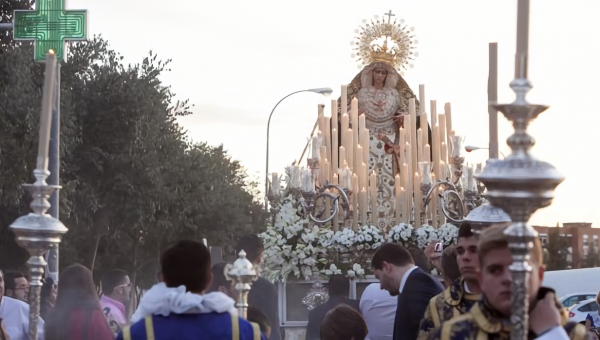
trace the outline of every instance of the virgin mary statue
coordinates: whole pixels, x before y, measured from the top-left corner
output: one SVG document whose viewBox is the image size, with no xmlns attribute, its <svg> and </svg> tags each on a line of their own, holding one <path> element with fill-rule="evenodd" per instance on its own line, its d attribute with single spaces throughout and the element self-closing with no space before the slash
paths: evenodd
<svg viewBox="0 0 600 340">
<path fill-rule="evenodd" d="M 419 113 L 419 104 L 415 95 L 399 72 L 407 65 L 412 66 L 409 62 L 415 56 L 412 29 L 406 29 L 402 22 L 380 22 L 377 18 L 364 25 L 356 38 L 355 44 L 360 63 L 366 66 L 354 78 L 347 88 L 347 104 L 354 98 L 358 98 L 359 114 L 365 114 L 366 124 L 370 132 L 369 171 L 375 170 L 377 174 L 378 191 L 376 219 L 374 219 L 380 227 L 390 226 L 392 222 L 392 216 L 394 196 L 393 189 L 396 174 L 400 174 L 401 164 L 399 164 L 399 128 L 403 126 L 403 116 L 408 114 L 408 103 L 411 98 L 415 98 L 416 109 Z M 416 126 L 420 124 L 417 117 Z"/>
</svg>

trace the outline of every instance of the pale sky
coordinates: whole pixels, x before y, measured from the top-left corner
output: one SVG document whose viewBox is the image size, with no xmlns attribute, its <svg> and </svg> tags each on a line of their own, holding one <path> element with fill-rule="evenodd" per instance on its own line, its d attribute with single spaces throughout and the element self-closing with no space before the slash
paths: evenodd
<svg viewBox="0 0 600 340">
<path fill-rule="evenodd" d="M 221 144 L 254 175 L 264 176 L 267 119 L 273 107 L 281 98 L 294 91 L 318 87 L 334 88 L 333 98 L 339 97 L 341 83 L 349 83 L 358 72 L 349 43 L 361 21 L 391 10 L 409 26 L 415 27 L 419 56 L 404 77 L 416 94 L 419 84 L 425 84 L 427 101 L 438 100 L 438 113 L 443 113 L 443 103 L 452 102 L 453 127 L 459 134 L 467 136 L 466 144 L 486 147 L 488 143 L 487 88 L 489 41 L 499 44 L 499 103 L 511 102 L 515 97 L 508 86 L 513 77 L 516 25 L 516 0 L 370 0 L 237 1 L 187 0 L 172 1 L 92 0 L 69 0 L 67 9 L 89 9 L 89 35 L 102 34 L 114 49 L 124 56 L 127 63 L 141 62 L 151 49 L 163 59 L 172 59 L 171 72 L 162 76 L 164 83 L 172 86 L 179 99 L 189 98 L 195 114 L 180 120 L 195 141 L 205 141 L 213 145 Z M 599 139 L 597 97 L 599 90 L 600 22 L 596 16 L 600 11 L 600 0 L 531 0 L 529 78 L 535 87 L 527 97 L 531 103 L 549 105 L 550 109 L 531 124 L 529 131 L 538 141 L 532 153 L 555 166 L 568 178 L 558 187 L 553 205 L 536 213 L 532 219 L 533 224 L 554 225 L 558 222 L 591 222 L 600 226 L 600 209 L 596 206 L 593 194 L 600 192 L 600 183 L 594 179 L 599 162 L 595 157 Z M 317 116 L 317 104 L 326 102 L 328 114 L 330 99 L 311 93 L 301 93 L 286 99 L 275 111 L 271 126 L 270 171 L 282 172 L 285 165 L 299 158 Z M 513 132 L 510 124 L 500 116 L 500 149 L 507 155 L 510 151 L 504 140 Z M 467 154 L 467 162 L 484 162 L 487 158 L 487 150 Z"/>
</svg>

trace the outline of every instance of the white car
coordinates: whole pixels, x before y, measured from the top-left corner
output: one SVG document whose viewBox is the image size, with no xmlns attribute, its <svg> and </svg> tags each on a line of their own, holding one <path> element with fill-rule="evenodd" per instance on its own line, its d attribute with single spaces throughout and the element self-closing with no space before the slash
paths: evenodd
<svg viewBox="0 0 600 340">
<path fill-rule="evenodd" d="M 570 307 L 569 310 L 569 316 L 570 320 L 575 322 L 584 324 L 589 312 L 598 312 L 599 308 L 598 304 L 595 297 L 594 298 L 586 300 Z"/>
<path fill-rule="evenodd" d="M 559 302 L 563 304 L 563 306 L 568 308 L 582 302 L 596 297 L 596 293 L 587 292 L 589 293 L 572 293 L 564 296 L 559 299 Z"/>
</svg>

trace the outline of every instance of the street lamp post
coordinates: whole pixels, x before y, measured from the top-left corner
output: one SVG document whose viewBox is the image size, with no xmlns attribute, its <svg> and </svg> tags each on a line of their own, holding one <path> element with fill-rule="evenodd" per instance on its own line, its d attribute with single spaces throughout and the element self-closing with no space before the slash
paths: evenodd
<svg viewBox="0 0 600 340">
<path fill-rule="evenodd" d="M 465 150 L 468 152 L 470 152 L 478 150 L 488 150 L 490 149 L 485 147 L 469 146 L 465 146 Z M 500 151 L 497 151 L 504 157 L 502 158 L 506 158 L 504 154 Z"/>
<path fill-rule="evenodd" d="M 310 89 L 297 91 L 289 94 L 281 99 L 274 107 L 271 112 L 268 121 L 267 130 L 266 159 L 265 182 L 265 209 L 268 209 L 268 201 L 266 198 L 268 194 L 268 185 L 269 181 L 268 177 L 269 159 L 269 144 L 270 122 L 273 114 L 278 105 L 285 99 L 289 97 L 294 94 L 302 92 L 311 92 L 321 94 L 327 96 L 329 95 L 334 91 L 330 88 L 313 88 L 315 89 Z"/>
</svg>

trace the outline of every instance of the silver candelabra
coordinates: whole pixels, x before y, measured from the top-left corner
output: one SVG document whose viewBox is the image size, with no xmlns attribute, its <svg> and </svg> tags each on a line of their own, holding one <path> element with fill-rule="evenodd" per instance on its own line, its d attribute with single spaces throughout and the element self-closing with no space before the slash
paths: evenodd
<svg viewBox="0 0 600 340">
<path fill-rule="evenodd" d="M 549 107 L 527 103 L 525 96 L 533 87 L 527 78 L 530 0 L 518 0 L 517 34 L 517 51 L 515 61 L 515 78 L 509 85 L 517 95 L 515 101 L 510 104 L 495 105 L 496 109 L 504 114 L 507 119 L 512 122 L 515 132 L 506 140 L 512 150 L 511 154 L 503 160 L 494 161 L 488 164 L 481 173 L 476 176 L 487 188 L 487 197 L 491 204 L 500 208 L 510 216 L 513 224 L 505 231 L 514 262 L 510 267 L 512 274 L 512 297 L 511 320 L 513 324 L 511 339 L 527 339 L 528 331 L 528 281 L 532 268 L 529 263 L 530 253 L 537 233 L 528 223 L 531 215 L 537 210 L 551 204 L 555 189 L 564 179 L 552 165 L 536 159 L 528 153 L 535 141 L 527 132 L 528 123 Z"/>
<path fill-rule="evenodd" d="M 31 271 L 31 277 L 29 297 L 30 307 L 29 332 L 29 338 L 34 340 L 38 338 L 37 335 L 40 307 L 40 296 L 41 288 L 43 284 L 42 280 L 46 263 L 44 257 L 44 253 L 49 250 L 56 247 L 60 243 L 62 235 L 69 230 L 57 219 L 45 213 L 50 207 L 48 200 L 49 196 L 60 187 L 53 185 L 47 185 L 46 178 L 50 175 L 49 171 L 39 168 L 32 171 L 37 181 L 33 184 L 23 184 L 23 187 L 31 193 L 33 200 L 30 205 L 33 211 L 33 213 L 20 217 L 9 227 L 15 233 L 17 244 L 28 251 L 31 257 L 27 262 Z"/>
<path fill-rule="evenodd" d="M 244 250 L 241 250 L 238 258 L 233 264 L 234 265 L 229 264 L 225 266 L 224 273 L 227 278 L 234 281 L 235 289 L 240 293 L 236 305 L 239 317 L 247 318 L 248 298 L 248 294 L 251 288 L 252 282 L 258 279 L 260 268 L 254 265 L 246 258 L 246 254 Z"/>
</svg>

